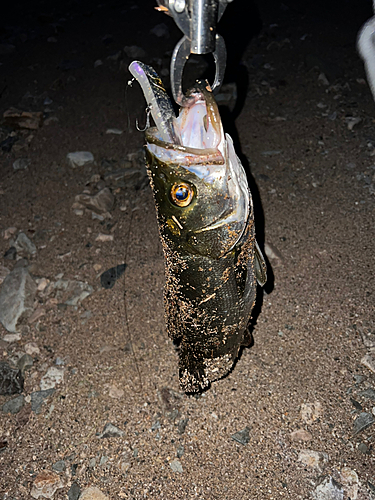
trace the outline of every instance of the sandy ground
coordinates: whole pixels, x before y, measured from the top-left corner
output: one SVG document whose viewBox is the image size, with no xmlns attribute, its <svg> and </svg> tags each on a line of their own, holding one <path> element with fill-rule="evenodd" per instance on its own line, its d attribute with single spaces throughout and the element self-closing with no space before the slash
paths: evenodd
<svg viewBox="0 0 375 500">
<path fill-rule="evenodd" d="M 51 481 L 62 486 L 49 497 L 77 499 L 80 492 L 93 485 L 110 499 L 164 498 L 169 499 L 375 499 L 374 424 L 361 430 L 361 419 L 375 419 L 375 373 L 362 363 L 375 364 L 374 279 L 375 109 L 355 47 L 356 32 L 371 14 L 370 3 L 353 2 L 300 6 L 298 2 L 266 2 L 246 20 L 255 32 L 247 46 L 234 45 L 250 75 L 243 108 L 234 122 L 227 118 L 226 127 L 235 137 L 237 150 L 249 172 L 256 208 L 258 238 L 269 258 L 269 281 L 264 292 L 259 289 L 253 347 L 244 349 L 232 372 L 199 397 L 185 396 L 178 388 L 178 354 L 165 333 L 163 313 L 163 260 L 150 188 L 144 181 L 143 165 L 134 156 L 143 145 L 143 134 L 135 129 L 135 120 L 145 123 L 144 99 L 137 87 L 127 88 L 129 58 L 122 48 L 135 45 L 144 49 L 143 61 L 154 65 L 167 83 L 170 52 L 181 35 L 172 20 L 153 10 L 152 2 L 65 3 L 57 7 L 34 1 L 23 5 L 3 22 L 2 43 L 16 47 L 8 54 L 0 55 L 1 114 L 10 108 L 44 112 L 44 124 L 36 130 L 15 130 L 16 141 L 10 151 L 0 151 L 0 264 L 11 271 L 17 262 L 2 257 L 10 246 L 9 227 L 25 233 L 36 246 L 38 252 L 27 260 L 34 282 L 50 284 L 36 294 L 34 307 L 41 315 L 20 325 L 15 339 L 0 325 L 0 358 L 13 367 L 27 351 L 33 360 L 24 372 L 23 407 L 10 414 L 5 405 L 19 395 L 0 396 L 0 499 L 27 499 L 41 471 L 56 471 Z M 76 197 L 86 189 L 91 195 L 107 185 L 116 198 L 108 219 L 93 218 L 91 211 L 72 208 Z M 87 282 L 94 291 L 76 306 L 69 306 L 50 288 L 59 278 Z M 52 366 L 64 377 L 37 407 L 31 405 L 41 388 L 41 379 Z M 126 262 L 125 274 L 110 289 L 102 288 L 101 272 Z M 65 160 L 68 152 L 91 151 L 96 162 L 72 169 Z M 111 181 L 107 175 L 125 166 L 138 169 L 134 179 Z M 149 30 L 165 22 L 169 36 L 158 37 Z M 117 437 L 100 437 L 109 422 L 117 427 Z M 13 164 L 19 157 L 31 160 L 26 169 L 15 170 Z M 1 127 L 1 141 L 7 140 L 13 129 L 5 124 Z M 112 235 L 113 241 L 97 241 L 98 234 Z M 124 131 L 119 135 L 105 133 L 110 127 Z M 231 436 L 247 428 L 238 440 Z M 246 17 L 237 23 L 243 31 Z"/>
</svg>

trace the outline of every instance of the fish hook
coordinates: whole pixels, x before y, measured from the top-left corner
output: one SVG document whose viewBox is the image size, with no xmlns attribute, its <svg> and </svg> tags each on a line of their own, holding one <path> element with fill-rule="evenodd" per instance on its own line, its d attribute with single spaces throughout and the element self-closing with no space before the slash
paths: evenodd
<svg viewBox="0 0 375 500">
<path fill-rule="evenodd" d="M 150 128 L 150 117 L 152 105 L 148 105 L 146 108 L 146 123 L 144 128 L 143 129 L 139 128 L 138 119 L 136 119 L 136 127 L 138 131 L 143 132 L 148 128 Z"/>
</svg>

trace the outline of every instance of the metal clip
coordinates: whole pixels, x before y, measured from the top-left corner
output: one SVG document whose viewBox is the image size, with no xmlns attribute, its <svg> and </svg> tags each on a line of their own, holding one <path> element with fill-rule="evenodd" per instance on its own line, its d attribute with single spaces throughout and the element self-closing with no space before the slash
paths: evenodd
<svg viewBox="0 0 375 500">
<path fill-rule="evenodd" d="M 173 52 L 170 69 L 172 91 L 175 101 L 182 106 L 187 103 L 182 90 L 182 79 L 184 67 L 190 55 L 195 54 L 199 55 L 212 53 L 214 58 L 216 69 L 214 82 L 212 85 L 212 90 L 218 90 L 222 83 L 224 77 L 226 62 L 226 49 L 224 40 L 220 35 L 216 33 L 216 26 L 218 22 L 223 14 L 226 7 L 233 0 L 157 0 L 161 10 L 167 11 L 174 19 L 177 25 L 184 34 L 183 38 L 178 42 Z"/>
</svg>

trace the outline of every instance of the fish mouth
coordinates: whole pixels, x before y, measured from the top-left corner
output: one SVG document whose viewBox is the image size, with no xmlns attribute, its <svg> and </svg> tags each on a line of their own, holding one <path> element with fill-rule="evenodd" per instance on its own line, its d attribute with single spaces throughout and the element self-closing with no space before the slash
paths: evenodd
<svg viewBox="0 0 375 500">
<path fill-rule="evenodd" d="M 196 86 L 188 92 L 187 106 L 181 108 L 178 118 L 172 118 L 174 124 L 170 127 L 174 132 L 174 142 L 167 142 L 163 140 L 161 132 L 157 126 L 146 129 L 146 138 L 149 150 L 162 161 L 168 163 L 173 163 L 188 167 L 198 165 L 203 168 L 194 172 L 201 178 L 206 177 L 208 172 L 204 165 L 223 165 L 225 161 L 225 137 L 218 108 L 208 83 L 197 82 Z"/>
</svg>

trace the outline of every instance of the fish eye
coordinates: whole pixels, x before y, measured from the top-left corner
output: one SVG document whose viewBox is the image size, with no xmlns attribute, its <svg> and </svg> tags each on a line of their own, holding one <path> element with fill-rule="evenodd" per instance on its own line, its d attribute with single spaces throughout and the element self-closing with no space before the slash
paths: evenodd
<svg viewBox="0 0 375 500">
<path fill-rule="evenodd" d="M 171 197 L 174 204 L 180 207 L 184 207 L 188 206 L 191 202 L 193 198 L 194 193 L 193 188 L 189 184 L 183 183 L 179 183 L 173 185 L 171 189 Z"/>
</svg>

